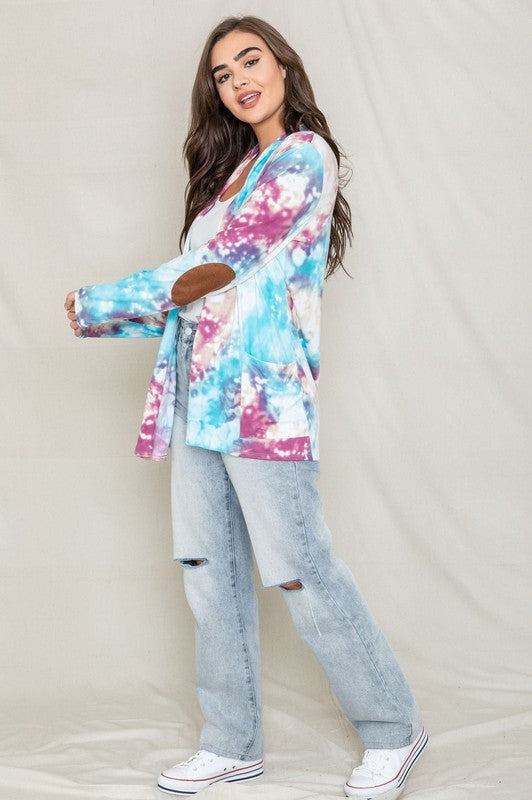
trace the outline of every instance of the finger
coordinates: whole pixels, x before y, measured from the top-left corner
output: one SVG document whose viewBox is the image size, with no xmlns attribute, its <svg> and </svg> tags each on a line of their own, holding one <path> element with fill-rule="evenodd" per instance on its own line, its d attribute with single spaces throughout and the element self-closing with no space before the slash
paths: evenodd
<svg viewBox="0 0 532 800">
<path fill-rule="evenodd" d="M 79 324 L 75 321 L 73 321 L 70 323 L 70 327 L 74 329 L 78 329 L 79 328 Z"/>
</svg>

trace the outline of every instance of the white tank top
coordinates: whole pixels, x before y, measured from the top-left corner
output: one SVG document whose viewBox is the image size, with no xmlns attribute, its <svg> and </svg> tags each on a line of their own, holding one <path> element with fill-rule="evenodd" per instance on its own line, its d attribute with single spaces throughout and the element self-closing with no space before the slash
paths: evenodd
<svg viewBox="0 0 532 800">
<path fill-rule="evenodd" d="M 209 211 L 204 215 L 198 214 L 191 225 L 190 231 L 191 235 L 190 244 L 192 249 L 198 248 L 215 236 L 218 231 L 219 224 L 222 217 L 231 198 L 224 201 L 217 200 Z M 197 322 L 204 304 L 205 297 L 202 297 L 181 308 L 177 315 L 189 321 Z"/>
</svg>

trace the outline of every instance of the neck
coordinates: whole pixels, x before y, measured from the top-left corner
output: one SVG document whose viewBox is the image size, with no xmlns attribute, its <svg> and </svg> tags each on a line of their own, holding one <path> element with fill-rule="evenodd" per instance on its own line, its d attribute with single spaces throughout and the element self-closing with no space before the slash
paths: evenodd
<svg viewBox="0 0 532 800">
<path fill-rule="evenodd" d="M 280 137 L 285 131 L 282 123 L 279 117 L 268 119 L 256 125 L 252 125 L 259 147 L 259 155 L 274 141 Z"/>
</svg>

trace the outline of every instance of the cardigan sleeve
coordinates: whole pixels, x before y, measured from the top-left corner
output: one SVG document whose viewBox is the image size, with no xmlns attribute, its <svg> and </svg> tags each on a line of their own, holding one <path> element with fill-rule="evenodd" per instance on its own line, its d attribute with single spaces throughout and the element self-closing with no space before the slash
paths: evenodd
<svg viewBox="0 0 532 800">
<path fill-rule="evenodd" d="M 168 312 L 162 312 L 158 314 L 143 316 L 131 319 L 115 319 L 105 322 L 91 324 L 85 327 L 80 327 L 81 334 L 79 338 L 100 338 L 104 337 L 125 338 L 137 338 L 160 337 L 163 335 Z M 79 312 L 79 307 L 76 311 L 76 316 Z"/>
<path fill-rule="evenodd" d="M 145 269 L 114 282 L 82 287 L 75 292 L 76 316 L 81 328 L 115 319 L 123 320 L 162 312 L 185 305 L 201 297 L 227 290 L 246 280 L 256 271 L 266 265 L 292 235 L 302 229 L 314 212 L 321 198 L 324 168 L 322 154 L 308 141 L 295 141 L 279 155 L 274 155 L 263 169 L 252 191 L 222 230 L 204 244 L 153 269 Z"/>
</svg>

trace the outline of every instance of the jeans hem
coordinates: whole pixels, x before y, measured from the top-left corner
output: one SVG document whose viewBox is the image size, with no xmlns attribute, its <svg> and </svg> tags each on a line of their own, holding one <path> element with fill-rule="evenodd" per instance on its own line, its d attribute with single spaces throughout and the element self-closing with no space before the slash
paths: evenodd
<svg viewBox="0 0 532 800">
<path fill-rule="evenodd" d="M 200 743 L 199 748 L 207 750 L 211 752 L 215 753 L 220 756 L 230 758 L 234 758 L 238 760 L 248 761 L 253 761 L 262 759 L 264 757 L 262 755 L 258 755 L 254 756 L 248 753 L 244 754 L 233 751 L 226 750 L 224 749 L 220 749 L 213 745 L 202 743 Z"/>
<path fill-rule="evenodd" d="M 395 742 L 389 743 L 391 742 L 383 743 L 382 738 L 379 740 L 364 739 L 364 747 L 367 749 L 399 749 L 411 745 L 418 739 L 424 727 L 421 723 L 421 725 L 411 726 L 411 731 L 410 735 L 402 739 L 400 743 Z"/>
</svg>

